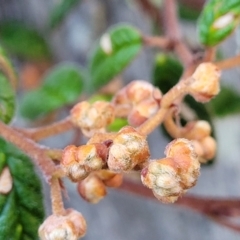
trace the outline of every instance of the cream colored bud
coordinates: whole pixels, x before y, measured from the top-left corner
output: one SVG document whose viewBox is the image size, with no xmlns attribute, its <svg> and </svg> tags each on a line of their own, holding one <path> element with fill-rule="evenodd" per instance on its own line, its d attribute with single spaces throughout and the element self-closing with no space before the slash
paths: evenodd
<svg viewBox="0 0 240 240">
<path fill-rule="evenodd" d="M 166 148 L 165 151 L 166 156 L 174 159 L 174 160 L 178 166 L 179 170 L 179 177 L 180 175 L 182 185 L 184 189 L 187 189 L 195 185 L 199 175 L 200 175 L 200 164 L 198 160 L 198 156 L 191 141 L 188 140 L 183 138 L 178 138 L 169 143 Z"/>
<path fill-rule="evenodd" d="M 184 138 L 186 138 L 192 140 L 200 140 L 210 135 L 211 131 L 211 127 L 209 123 L 208 122 L 203 120 L 198 120 L 200 121 L 189 122 L 185 127 L 185 131 Z"/>
<path fill-rule="evenodd" d="M 141 102 L 135 106 L 128 116 L 128 121 L 131 126 L 137 127 L 139 126 L 158 111 L 159 107 L 159 103 L 153 99 L 148 99 Z"/>
<path fill-rule="evenodd" d="M 153 190 L 154 195 L 161 201 L 165 203 L 170 203 L 177 199 L 178 197 L 182 195 L 183 190 L 181 185 L 181 181 L 180 177 L 178 173 L 178 167 L 173 158 L 165 158 L 163 159 L 157 160 L 153 160 L 149 162 L 148 166 L 143 169 L 141 175 L 141 179 L 144 185 Z"/>
<path fill-rule="evenodd" d="M 196 101 L 203 102 L 207 102 L 210 100 L 219 93 L 220 89 L 220 83 L 219 85 L 220 75 L 220 71 L 217 66 L 212 63 L 206 62 L 208 63 L 203 63 L 199 65 L 195 71 L 192 76 L 193 80 L 189 87 L 189 93 L 194 97 Z"/>
<path fill-rule="evenodd" d="M 146 140 L 145 136 L 140 135 L 134 128 L 128 126 L 121 129 L 113 140 L 113 143 L 110 147 L 109 151 L 108 164 L 109 169 L 113 171 L 119 172 L 132 170 L 135 166 L 144 162 L 147 161 L 150 155 L 148 144 Z"/>
<path fill-rule="evenodd" d="M 85 235 L 87 228 L 86 222 L 81 213 L 78 212 L 72 209 L 66 209 L 66 214 L 62 216 L 52 215 L 47 218 L 39 228 L 38 233 L 41 240 L 77 240 Z"/>
<path fill-rule="evenodd" d="M 87 102 L 81 102 L 74 106 L 72 110 L 71 111 L 71 119 L 74 124 L 84 130 L 84 132 L 87 132 L 91 130 L 100 130 L 108 125 L 113 122 L 114 118 L 114 109 L 112 105 L 108 102 L 100 101 L 98 101 L 91 104 Z"/>
<path fill-rule="evenodd" d="M 215 157 L 216 153 L 217 146 L 216 143 L 215 139 L 210 136 L 209 136 L 205 138 L 200 142 L 202 146 L 203 152 L 204 150 L 203 158 L 207 159 L 208 160 L 213 159 Z"/>
<path fill-rule="evenodd" d="M 104 184 L 100 178 L 94 174 L 92 174 L 90 175 L 82 181 L 78 183 L 78 191 L 82 198 L 88 202 L 95 204 L 99 202 L 100 200 L 106 196 L 107 192 Z"/>
<path fill-rule="evenodd" d="M 11 190 L 13 185 L 13 181 L 10 171 L 8 167 L 4 167 L 1 173 L 0 174 L 0 194 L 8 194 Z"/>
</svg>

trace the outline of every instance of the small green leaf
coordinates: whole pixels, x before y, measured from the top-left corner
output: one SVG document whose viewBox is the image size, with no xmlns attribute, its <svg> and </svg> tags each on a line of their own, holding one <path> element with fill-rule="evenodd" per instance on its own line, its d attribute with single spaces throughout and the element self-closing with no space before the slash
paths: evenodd
<svg viewBox="0 0 240 240">
<path fill-rule="evenodd" d="M 135 58 L 140 51 L 142 47 L 142 39 L 141 35 L 139 31 L 133 27 L 125 25 L 118 25 L 110 30 L 102 36 L 95 49 L 91 57 L 89 62 L 90 68 L 91 88 L 92 90 L 97 89 L 107 84 L 111 80 L 118 74 L 123 71 L 126 66 Z"/>
<path fill-rule="evenodd" d="M 155 65 L 153 71 L 153 81 L 155 86 L 159 87 L 159 88 L 163 93 L 164 94 L 177 84 L 181 76 L 183 71 L 183 67 L 178 60 L 175 59 L 172 55 L 166 54 L 159 54 L 156 58 Z M 187 95 L 184 100 L 184 103 L 196 114 L 197 118 L 201 120 L 205 120 L 209 122 L 212 128 L 212 135 L 214 138 L 214 129 L 213 124 L 210 113 L 206 107 L 206 106 L 200 103 L 195 101 L 190 95 Z M 161 125 L 161 129 L 163 132 L 165 136 L 166 136 L 171 140 L 172 140 L 171 136 L 168 134 L 163 125 Z M 186 119 L 181 118 L 181 121 L 183 125 L 186 123 Z"/>
<path fill-rule="evenodd" d="M 4 239 L 15 240 L 23 240 L 27 239 L 38 240 L 38 226 L 42 223 L 44 216 L 43 195 L 42 197 L 41 185 L 40 181 L 34 170 L 34 167 L 30 159 L 26 156 L 18 149 L 1 138 L 0 139 L 1 152 L 5 157 L 5 165 L 9 168 L 13 181 L 13 189 L 7 194 L 0 194 L 0 236 L 4 236 Z"/>
<path fill-rule="evenodd" d="M 230 114 L 240 113 L 240 93 L 235 90 L 235 89 L 228 87 L 221 87 L 221 90 L 219 94 L 213 99 L 211 101 L 208 105 L 213 114 L 219 117 L 223 117 Z"/>
<path fill-rule="evenodd" d="M 122 127 L 123 129 L 123 127 L 128 125 L 128 120 L 124 118 L 116 118 L 113 123 L 108 126 L 107 127 L 108 130 L 112 132 L 118 132 Z"/>
<path fill-rule="evenodd" d="M 9 123 L 14 115 L 15 111 L 15 94 L 9 81 L 4 74 L 0 72 L 0 120 L 6 123 Z"/>
<path fill-rule="evenodd" d="M 45 41 L 41 35 L 36 31 L 28 27 L 21 23 L 17 22 L 6 22 L 0 24 L 0 41 L 4 47 L 8 50 L 13 54 L 25 59 L 32 60 L 45 60 L 50 58 L 50 54 L 49 49 Z"/>
<path fill-rule="evenodd" d="M 42 86 L 38 89 L 27 93 L 24 97 L 20 109 L 22 116 L 29 119 L 35 119 L 44 115 L 63 106 L 67 104 L 73 103 L 77 100 L 80 95 L 82 91 L 84 86 L 83 78 L 80 68 L 74 64 L 67 63 L 61 64 L 52 69 L 45 77 Z"/>
<path fill-rule="evenodd" d="M 229 36 L 236 28 L 240 21 L 240 4 L 239 0 L 210 0 L 206 2 L 206 3 L 200 16 L 198 23 L 198 30 L 201 43 L 207 46 L 215 46 Z"/>
<path fill-rule="evenodd" d="M 50 14 L 50 24 L 51 28 L 54 28 L 63 22 L 66 17 L 74 7 L 76 5 L 81 1 L 79 0 L 64 0 L 60 1 Z"/>
</svg>

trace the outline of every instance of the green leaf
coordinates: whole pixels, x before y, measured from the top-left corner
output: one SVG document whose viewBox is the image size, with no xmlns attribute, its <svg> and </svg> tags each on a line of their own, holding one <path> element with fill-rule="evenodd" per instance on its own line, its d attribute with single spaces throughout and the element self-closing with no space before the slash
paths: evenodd
<svg viewBox="0 0 240 240">
<path fill-rule="evenodd" d="M 142 39 L 141 34 L 138 30 L 133 27 L 125 25 L 118 25 L 111 29 L 106 33 L 102 36 L 95 49 L 90 59 L 89 65 L 90 67 L 91 89 L 95 90 L 105 85 L 111 80 L 118 74 L 123 71 L 125 67 L 127 67 L 140 51 L 142 47 Z"/>
<path fill-rule="evenodd" d="M 183 20 L 188 20 L 193 21 L 197 20 L 200 14 L 200 11 L 197 9 L 191 7 L 185 4 L 179 2 L 179 6 L 178 9 L 180 18 L 185 19 Z"/>
<path fill-rule="evenodd" d="M 153 81 L 155 86 L 159 87 L 159 88 L 162 92 L 164 94 L 170 90 L 174 85 L 176 85 L 179 80 L 181 76 L 183 71 L 183 67 L 178 60 L 175 59 L 173 55 L 167 54 L 159 54 L 156 58 L 155 65 L 153 71 Z M 206 106 L 200 103 L 195 101 L 190 95 L 187 95 L 184 100 L 184 103 L 196 114 L 197 118 L 201 120 L 205 120 L 209 122 L 212 128 L 212 135 L 214 138 L 214 129 L 213 124 L 210 113 Z M 171 140 L 172 140 L 171 136 L 168 134 L 163 125 L 161 125 L 161 130 L 163 131 L 164 135 L 168 137 L 170 141 Z M 187 119 L 182 118 L 181 121 L 183 125 L 185 124 Z"/>
<path fill-rule="evenodd" d="M 112 123 L 108 126 L 107 127 L 108 131 L 113 132 L 118 132 L 122 127 L 123 129 L 123 127 L 128 125 L 128 120 L 124 118 L 116 118 L 113 123 Z"/>
<path fill-rule="evenodd" d="M 58 4 L 53 10 L 50 14 L 50 24 L 51 28 L 54 28 L 63 22 L 66 17 L 74 7 L 75 6 L 81 1 L 79 0 L 63 0 L 58 3 Z"/>
<path fill-rule="evenodd" d="M 8 50 L 13 54 L 25 59 L 32 60 L 48 60 L 50 57 L 50 52 L 46 42 L 42 36 L 35 30 L 28 27 L 21 23 L 17 22 L 6 22 L 0 24 L 0 43 Z"/>
<path fill-rule="evenodd" d="M 6 123 L 9 123 L 14 115 L 15 111 L 15 93 L 9 81 L 4 74 L 0 72 L 0 120 Z"/>
<path fill-rule="evenodd" d="M 20 110 L 22 115 L 26 118 L 31 119 L 35 119 L 44 115 L 63 106 L 67 104 L 74 103 L 79 97 L 82 91 L 84 86 L 83 77 L 81 71 L 78 66 L 72 63 L 64 63 L 66 64 L 61 64 L 53 68 L 45 77 L 43 83 L 41 87 L 33 91 L 27 93 L 23 98 Z"/>
<path fill-rule="evenodd" d="M 4 239 L 15 240 L 38 239 L 38 226 L 42 223 L 44 216 L 43 195 L 42 197 L 41 184 L 39 178 L 34 171 L 34 167 L 30 159 L 26 156 L 18 149 L 1 138 L 0 139 L 0 145 L 1 153 L 5 158 L 5 165 L 9 168 L 13 181 L 13 189 L 7 194 L 0 194 L 0 236 L 4 236 Z"/>
<path fill-rule="evenodd" d="M 239 0 L 210 0 L 206 2 L 206 3 L 200 16 L 198 23 L 198 30 L 201 43 L 207 46 L 214 46 L 218 44 L 230 35 L 236 28 L 240 21 L 240 4 Z"/>
<path fill-rule="evenodd" d="M 235 90 L 235 89 L 228 87 L 221 87 L 221 90 L 219 94 L 213 99 L 211 101 L 208 105 L 213 114 L 219 117 L 223 117 L 230 114 L 240 113 L 240 93 Z"/>
</svg>

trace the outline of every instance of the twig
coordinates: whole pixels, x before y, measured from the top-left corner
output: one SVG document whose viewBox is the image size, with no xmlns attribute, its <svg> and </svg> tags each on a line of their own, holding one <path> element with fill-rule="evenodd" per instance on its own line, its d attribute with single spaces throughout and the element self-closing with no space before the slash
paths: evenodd
<svg viewBox="0 0 240 240">
<path fill-rule="evenodd" d="M 175 0 L 165 0 L 163 8 L 164 18 L 165 29 L 167 37 L 175 43 L 174 48 L 174 50 L 178 56 L 185 66 L 188 66 L 192 64 L 193 60 L 193 56 L 191 52 L 187 46 L 183 43 L 180 29 L 180 25 L 178 24 L 177 9 L 176 5 L 177 5 Z"/>
<path fill-rule="evenodd" d="M 55 165 L 54 164 L 50 158 L 45 154 L 45 148 L 31 140 L 31 139 L 27 138 L 22 134 L 13 129 L 0 121 L 0 135 L 8 141 L 15 145 L 32 158 L 42 171 L 47 181 L 51 179 L 52 175 L 56 169 Z"/>
<path fill-rule="evenodd" d="M 168 39 L 163 37 L 155 36 L 143 36 L 143 41 L 145 45 L 154 47 L 158 47 L 162 49 L 166 49 L 169 50 L 173 48 L 173 42 Z"/>
<path fill-rule="evenodd" d="M 51 190 L 51 194 L 52 210 L 53 214 L 58 215 L 64 215 L 65 211 L 62 199 L 61 188 L 59 183 L 59 179 L 54 177 L 53 177 L 51 181 L 51 186 L 50 184 Z"/>
<path fill-rule="evenodd" d="M 64 119 L 54 123 L 47 126 L 40 127 L 38 128 L 28 129 L 14 128 L 18 131 L 24 134 L 30 138 L 36 141 L 40 141 L 42 139 L 55 135 L 60 134 L 73 128 L 73 125 L 70 120 L 70 117 L 68 117 Z"/>
<path fill-rule="evenodd" d="M 236 55 L 238 56 L 235 56 L 231 58 L 227 59 L 217 62 L 215 62 L 215 65 L 221 69 L 223 70 L 233 68 L 239 66 L 240 66 L 240 55 Z"/>
</svg>

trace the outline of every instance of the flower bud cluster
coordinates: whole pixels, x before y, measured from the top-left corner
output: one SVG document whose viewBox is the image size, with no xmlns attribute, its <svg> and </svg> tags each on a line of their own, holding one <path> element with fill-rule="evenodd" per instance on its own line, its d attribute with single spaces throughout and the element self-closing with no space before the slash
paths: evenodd
<svg viewBox="0 0 240 240">
<path fill-rule="evenodd" d="M 220 86 L 219 82 L 220 78 L 220 71 L 217 66 L 212 63 L 208 62 L 199 65 L 195 71 L 192 76 L 193 81 L 192 82 L 189 86 L 188 90 L 190 95 L 192 95 L 196 101 L 201 102 L 207 102 L 209 101 L 218 94 L 220 90 Z"/>
<path fill-rule="evenodd" d="M 216 142 L 214 138 L 210 136 L 211 132 L 211 128 L 210 124 L 206 121 L 202 120 L 198 121 L 193 121 L 188 123 L 184 128 L 184 132 L 183 137 L 192 140 L 193 145 L 197 154 L 198 154 L 200 162 L 204 163 L 211 159 L 215 156 L 216 152 Z"/>
<path fill-rule="evenodd" d="M 122 175 L 117 173 L 115 173 L 106 169 L 103 170 L 100 170 L 92 173 L 82 181 L 81 180 L 78 184 L 78 191 L 82 198 L 88 202 L 93 203 L 98 203 L 107 193 L 106 187 L 118 187 L 121 185 L 122 181 Z"/>
<path fill-rule="evenodd" d="M 80 127 L 84 135 L 88 136 L 86 137 L 90 137 L 94 134 L 92 133 L 98 132 L 104 130 L 105 127 L 113 122 L 115 117 L 114 112 L 114 108 L 111 103 L 102 101 L 97 101 L 92 104 L 86 101 L 84 101 L 77 104 L 72 108 L 71 113 L 71 120 L 76 126 Z"/>
<path fill-rule="evenodd" d="M 145 81 L 139 80 L 135 80 L 137 81 L 133 81 L 118 92 L 115 96 L 112 102 L 115 107 L 116 112 L 125 113 L 125 115 L 128 115 L 128 120 L 130 125 L 136 127 L 140 125 L 156 113 L 159 108 L 160 102 L 162 95 L 159 89 L 155 87 L 151 84 Z"/>
<path fill-rule="evenodd" d="M 108 152 L 108 149 L 106 145 L 102 144 L 98 143 L 100 144 L 92 144 L 84 145 L 77 147 L 73 145 L 70 145 L 66 147 L 63 151 L 61 162 L 61 166 L 64 171 L 69 178 L 73 181 L 76 182 L 82 180 L 88 176 L 90 172 L 102 169 L 102 167 L 106 164 L 106 160 Z"/>
<path fill-rule="evenodd" d="M 41 240 L 77 240 L 85 235 L 87 228 L 86 222 L 82 214 L 72 209 L 66 209 L 66 213 L 63 215 L 52 215 L 47 218 L 39 228 L 38 233 Z"/>
<path fill-rule="evenodd" d="M 174 140 L 167 145 L 165 152 L 166 158 L 155 160 L 150 161 L 146 167 L 142 171 L 141 175 L 141 179 L 144 185 L 151 189 L 156 198 L 165 203 L 170 203 L 174 202 L 188 189 L 194 186 L 200 173 L 200 164 L 197 155 L 194 150 L 193 146 L 189 140 L 182 138 Z"/>
</svg>

